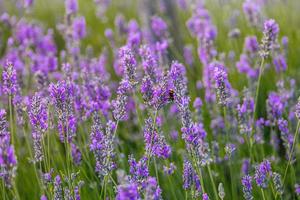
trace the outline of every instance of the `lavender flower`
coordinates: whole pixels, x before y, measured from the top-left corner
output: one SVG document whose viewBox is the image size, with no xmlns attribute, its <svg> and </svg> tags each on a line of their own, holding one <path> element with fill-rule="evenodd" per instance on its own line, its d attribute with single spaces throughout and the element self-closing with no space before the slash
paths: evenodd
<svg viewBox="0 0 300 200">
<path fill-rule="evenodd" d="M 0 109 L 0 137 L 10 136 L 10 133 L 8 131 L 8 124 L 6 118 L 6 111 L 4 109 Z"/>
<path fill-rule="evenodd" d="M 202 196 L 202 200 L 209 200 L 209 197 L 207 193 L 203 193 Z"/>
<path fill-rule="evenodd" d="M 33 4 L 34 0 L 24 0 L 24 7 L 27 8 L 31 7 Z"/>
<path fill-rule="evenodd" d="M 156 83 L 159 75 L 158 74 L 158 61 L 156 55 L 155 55 L 150 47 L 145 45 L 146 46 L 142 46 L 139 50 L 139 53 L 142 59 L 142 64 L 145 72 L 150 78 L 153 83 Z"/>
<path fill-rule="evenodd" d="M 295 192 L 297 196 L 300 196 L 300 185 L 299 184 L 295 184 Z"/>
<path fill-rule="evenodd" d="M 129 47 L 125 46 L 121 48 L 120 48 L 119 52 L 119 56 L 121 61 L 121 64 L 124 70 L 124 78 L 129 81 L 129 82 L 133 87 L 136 83 L 136 60 L 132 50 Z"/>
<path fill-rule="evenodd" d="M 154 94 L 154 91 L 155 93 L 153 86 L 154 88 L 154 84 L 150 77 L 151 76 L 146 75 L 146 77 L 145 75 L 142 81 L 141 88 L 141 92 L 143 96 L 143 99 L 147 105 L 151 105 L 152 103 L 153 98 Z"/>
<path fill-rule="evenodd" d="M 43 158 L 42 142 L 44 133 L 45 133 L 48 127 L 48 123 L 47 121 L 48 119 L 47 108 L 45 104 L 42 100 L 40 95 L 36 93 L 31 100 L 31 103 L 29 113 L 30 122 L 33 129 L 32 135 L 33 139 L 34 151 L 34 161 L 37 162 L 41 161 Z"/>
<path fill-rule="evenodd" d="M 74 200 L 80 200 L 81 199 L 80 196 L 80 186 L 75 186 L 74 191 Z"/>
<path fill-rule="evenodd" d="M 66 13 L 69 15 L 69 14 L 73 14 L 77 13 L 78 9 L 78 4 L 77 0 L 65 0 Z"/>
<path fill-rule="evenodd" d="M 243 4 L 243 10 L 245 14 L 247 19 L 251 26 L 257 26 L 259 25 L 261 16 L 260 17 L 261 9 L 258 3 L 250 0 L 246 0 Z"/>
<path fill-rule="evenodd" d="M 251 200 L 253 199 L 252 190 L 252 177 L 248 175 L 246 175 L 242 178 L 242 182 L 243 190 L 244 198 L 247 200 Z"/>
<path fill-rule="evenodd" d="M 138 188 L 136 184 L 134 183 L 130 183 L 123 185 L 119 185 L 117 189 L 117 193 L 116 200 L 139 200 L 140 198 L 140 196 L 138 192 Z"/>
<path fill-rule="evenodd" d="M 186 190 L 192 189 L 192 186 L 196 191 L 195 197 L 201 194 L 201 189 L 200 180 L 198 176 L 195 172 L 193 168 L 191 163 L 187 160 L 184 161 L 183 172 L 183 188 Z"/>
<path fill-rule="evenodd" d="M 16 173 L 17 163 L 16 154 L 15 156 L 14 148 L 10 143 L 10 137 L 9 135 L 5 135 L 0 137 L 0 179 L 1 177 L 6 187 L 10 188 L 12 183 L 12 181 L 15 177 Z"/>
<path fill-rule="evenodd" d="M 228 81 L 227 73 L 225 67 L 219 63 L 215 62 L 210 65 L 210 67 L 213 72 L 215 83 L 216 92 L 217 92 L 218 103 L 223 106 L 227 105 L 228 98 L 230 97 L 230 89 L 231 87 Z"/>
<path fill-rule="evenodd" d="M 300 98 L 299 98 L 297 103 L 295 107 L 295 114 L 299 121 L 300 117 Z"/>
<path fill-rule="evenodd" d="M 192 45 L 189 45 L 185 46 L 183 50 L 183 55 L 185 60 L 185 64 L 186 63 L 189 65 L 193 65 L 194 62 L 193 51 Z"/>
<path fill-rule="evenodd" d="M 80 165 L 82 158 L 81 153 L 78 147 L 73 143 L 71 143 L 71 153 L 74 164 L 78 166 L 79 165 Z"/>
<path fill-rule="evenodd" d="M 258 49 L 259 51 L 259 46 L 256 36 L 249 36 L 245 38 L 245 40 L 244 49 L 247 50 L 245 51 L 250 53 L 253 54 L 257 53 Z"/>
<path fill-rule="evenodd" d="M 281 179 L 281 175 L 275 172 L 272 173 L 272 178 L 276 191 L 279 195 L 282 195 L 284 191 L 283 188 L 282 182 Z"/>
<path fill-rule="evenodd" d="M 144 188 L 148 177 L 149 177 L 149 172 L 147 164 L 147 157 L 145 157 L 141 158 L 139 162 L 136 162 L 132 154 L 130 157 L 129 155 L 129 160 L 128 160 L 130 167 L 131 180 L 136 183 L 143 188 Z"/>
<path fill-rule="evenodd" d="M 144 194 L 145 192 L 144 198 L 148 200 L 148 199 L 151 200 L 162 200 L 161 192 L 162 194 L 162 192 L 155 178 L 151 177 L 149 177 L 146 183 L 145 191 Z"/>
<path fill-rule="evenodd" d="M 165 159 L 169 157 L 171 153 L 171 148 L 168 144 L 167 146 L 164 136 L 159 132 L 158 131 L 156 127 L 156 124 L 153 124 L 153 121 L 151 117 L 150 117 L 145 121 L 144 138 L 146 147 L 146 151 L 149 156 L 155 155 L 156 156 L 160 158 L 165 158 Z"/>
<path fill-rule="evenodd" d="M 267 107 L 268 117 L 271 122 L 274 123 L 276 119 L 277 119 L 281 118 L 284 111 L 286 105 L 285 104 L 284 100 L 283 100 L 281 95 L 274 92 L 270 92 L 267 101 Z"/>
<path fill-rule="evenodd" d="M 243 162 L 241 170 L 244 175 L 249 174 L 251 165 L 250 164 L 250 160 L 248 159 L 244 159 Z"/>
<path fill-rule="evenodd" d="M 237 107 L 238 120 L 239 126 L 239 130 L 241 134 L 245 134 L 249 137 L 252 132 L 252 127 L 253 121 L 252 117 L 254 109 L 254 99 L 250 96 L 249 91 L 245 91 L 245 96 L 241 105 L 239 104 Z"/>
<path fill-rule="evenodd" d="M 76 41 L 77 40 L 84 38 L 86 35 L 86 25 L 85 18 L 83 17 L 78 17 L 74 19 L 73 24 L 73 37 Z"/>
<path fill-rule="evenodd" d="M 256 167 L 254 179 L 256 180 L 256 184 L 260 187 L 262 188 L 266 188 L 268 183 L 267 181 L 267 177 L 271 172 L 271 165 L 269 161 L 267 160 L 265 160 Z"/>
<path fill-rule="evenodd" d="M 51 83 L 49 87 L 50 97 L 51 95 L 53 106 L 54 104 L 56 116 L 58 117 L 58 126 L 60 134 L 60 138 L 62 142 L 71 140 L 75 133 L 76 123 L 75 119 L 73 115 L 73 93 L 74 95 L 73 87 L 71 84 L 64 81 L 61 81 L 56 84 Z"/>
<path fill-rule="evenodd" d="M 271 49 L 272 51 L 272 46 L 275 42 L 277 38 L 279 30 L 279 27 L 277 23 L 272 19 L 268 19 L 270 20 L 265 21 L 264 25 L 264 29 L 263 33 L 264 35 L 262 41 L 260 53 L 260 55 L 262 58 L 266 58 L 269 56 Z"/>
<path fill-rule="evenodd" d="M 2 89 L 4 93 L 11 96 L 11 95 L 15 95 L 17 93 L 18 89 L 17 77 L 17 73 L 15 68 L 11 62 L 7 62 L 4 68 L 2 75 Z"/>
<path fill-rule="evenodd" d="M 131 83 L 127 80 L 126 79 L 121 81 L 117 91 L 117 97 L 116 99 L 112 101 L 113 113 L 114 118 L 117 122 L 126 118 L 126 106 L 128 99 L 128 94 L 132 88 L 132 87 Z"/>
<path fill-rule="evenodd" d="M 54 200 L 64 200 L 63 188 L 60 176 L 58 174 L 55 178 L 54 183 Z"/>
<path fill-rule="evenodd" d="M 168 166 L 163 166 L 163 170 L 165 175 L 172 175 L 175 171 L 177 168 L 175 164 L 174 163 L 170 163 L 170 165 Z"/>
<path fill-rule="evenodd" d="M 280 54 L 278 55 L 273 59 L 273 63 L 275 67 L 275 69 L 277 73 L 286 71 L 287 67 L 286 59 L 285 59 L 284 55 Z"/>
<path fill-rule="evenodd" d="M 107 124 L 106 133 L 104 134 L 102 130 L 102 127 L 101 122 L 99 117 L 96 113 L 93 118 L 94 118 L 94 120 L 90 137 L 91 142 L 90 145 L 90 149 L 94 154 L 96 162 L 95 172 L 96 171 L 98 175 L 98 176 L 102 178 L 112 171 L 115 167 L 115 164 L 113 160 L 115 156 L 113 141 L 114 137 L 113 133 L 115 128 L 115 123 L 111 121 L 110 120 Z"/>
<path fill-rule="evenodd" d="M 41 200 L 48 200 L 46 195 L 43 194 L 40 199 Z"/>
<path fill-rule="evenodd" d="M 182 64 L 175 61 L 175 62 L 172 63 L 171 68 L 169 74 L 170 80 L 172 80 L 173 85 L 175 89 L 175 94 L 179 96 L 179 97 L 183 97 L 187 95 L 187 85 L 186 70 L 185 68 Z"/>
</svg>

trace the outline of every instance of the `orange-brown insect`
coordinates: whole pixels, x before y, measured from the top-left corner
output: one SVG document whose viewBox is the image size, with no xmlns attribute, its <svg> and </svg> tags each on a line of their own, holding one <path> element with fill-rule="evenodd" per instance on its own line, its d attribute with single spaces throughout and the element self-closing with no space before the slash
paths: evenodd
<svg viewBox="0 0 300 200">
<path fill-rule="evenodd" d="M 174 101 L 175 97 L 175 91 L 172 89 L 170 89 L 169 92 L 169 99 L 172 101 Z"/>
</svg>

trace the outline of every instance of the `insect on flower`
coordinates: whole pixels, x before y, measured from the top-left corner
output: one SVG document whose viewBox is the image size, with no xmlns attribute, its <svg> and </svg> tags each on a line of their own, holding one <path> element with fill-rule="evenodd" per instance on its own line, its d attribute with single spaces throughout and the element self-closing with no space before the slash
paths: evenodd
<svg viewBox="0 0 300 200">
<path fill-rule="evenodd" d="M 170 89 L 169 92 L 169 99 L 170 101 L 174 101 L 175 99 L 175 91 L 172 89 Z"/>
</svg>

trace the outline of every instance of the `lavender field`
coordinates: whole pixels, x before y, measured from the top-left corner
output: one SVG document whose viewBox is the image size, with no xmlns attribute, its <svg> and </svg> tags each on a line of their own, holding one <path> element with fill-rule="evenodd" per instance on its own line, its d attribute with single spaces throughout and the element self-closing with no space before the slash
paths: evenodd
<svg viewBox="0 0 300 200">
<path fill-rule="evenodd" d="M 300 199 L 300 77 L 300 0 L 0 0 L 0 200 L 95 200 L 188 200 L 192 199 L 207 200 L 261 200 Z"/>
</svg>

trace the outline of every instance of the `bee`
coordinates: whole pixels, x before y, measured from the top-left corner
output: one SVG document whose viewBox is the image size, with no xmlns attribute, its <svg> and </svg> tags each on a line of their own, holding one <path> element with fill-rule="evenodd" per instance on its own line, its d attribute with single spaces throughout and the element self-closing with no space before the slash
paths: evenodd
<svg viewBox="0 0 300 200">
<path fill-rule="evenodd" d="M 172 89 L 170 89 L 169 92 L 169 99 L 170 101 L 174 101 L 175 97 L 175 91 Z"/>
</svg>

